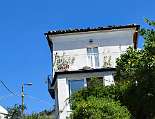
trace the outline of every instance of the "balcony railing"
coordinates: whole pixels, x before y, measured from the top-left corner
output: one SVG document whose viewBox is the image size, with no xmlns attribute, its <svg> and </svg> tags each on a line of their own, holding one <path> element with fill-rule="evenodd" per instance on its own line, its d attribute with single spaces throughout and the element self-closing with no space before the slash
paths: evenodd
<svg viewBox="0 0 155 119">
<path fill-rule="evenodd" d="M 87 55 L 89 54 L 82 54 L 66 55 L 67 54 L 59 55 L 57 54 L 53 57 L 55 57 L 54 62 L 54 72 L 62 71 L 66 71 L 82 69 L 97 68 L 98 68 L 115 67 L 116 63 L 116 59 L 119 57 L 122 52 L 112 52 L 108 53 L 104 53 L 92 54 Z"/>
</svg>

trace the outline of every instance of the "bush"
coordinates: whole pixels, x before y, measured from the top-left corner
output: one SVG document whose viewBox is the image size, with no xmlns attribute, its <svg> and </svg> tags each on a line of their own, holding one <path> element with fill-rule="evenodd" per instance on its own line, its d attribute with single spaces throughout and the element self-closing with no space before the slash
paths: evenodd
<svg viewBox="0 0 155 119">
<path fill-rule="evenodd" d="M 130 119 L 131 116 L 126 107 L 122 106 L 121 106 L 120 102 L 114 100 L 109 98 L 102 98 L 90 97 L 86 100 L 82 100 L 81 102 L 76 103 L 76 107 L 72 114 L 70 118 L 73 119 Z"/>
<path fill-rule="evenodd" d="M 87 88 L 85 88 L 79 91 L 74 93 L 70 98 L 71 108 L 73 111 L 72 116 L 71 114 L 71 119 L 130 119 L 131 116 L 127 108 L 121 105 L 120 101 L 123 102 L 124 102 L 125 95 L 126 95 L 128 91 L 132 86 L 133 85 L 131 81 L 124 81 L 117 83 L 115 84 L 117 85 L 106 86 L 100 85 L 100 84 L 97 80 L 97 78 L 92 78 L 90 82 L 91 84 L 91 86 Z"/>
</svg>

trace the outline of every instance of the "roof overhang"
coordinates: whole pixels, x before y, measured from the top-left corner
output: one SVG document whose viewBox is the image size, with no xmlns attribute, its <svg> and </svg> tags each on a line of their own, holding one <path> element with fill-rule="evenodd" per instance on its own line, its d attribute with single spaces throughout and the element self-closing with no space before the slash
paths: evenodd
<svg viewBox="0 0 155 119">
<path fill-rule="evenodd" d="M 138 31 L 140 27 L 140 25 L 132 24 L 128 25 L 124 25 L 114 26 L 103 27 L 91 28 L 79 29 L 75 29 L 61 30 L 53 31 L 49 31 L 46 33 L 44 33 L 48 42 L 49 47 L 52 53 L 53 47 L 53 40 L 57 38 L 61 39 L 60 38 L 61 35 L 61 37 L 63 36 L 67 37 L 69 36 L 83 34 L 99 33 L 104 32 L 111 32 L 120 31 L 133 30 L 135 31 L 133 35 L 133 41 L 135 50 L 137 48 L 138 40 Z"/>
<path fill-rule="evenodd" d="M 90 27 L 82 29 L 71 29 L 63 30 L 49 31 L 47 33 L 43 33 L 47 36 L 48 35 L 56 35 L 63 34 L 74 33 L 83 32 L 98 31 L 102 31 L 113 30 L 122 29 L 131 28 L 135 28 L 137 31 L 140 27 L 140 25 L 134 24 L 131 24 L 127 25 L 120 25 L 116 26 L 116 25 L 111 26 L 103 27 L 90 28 Z"/>
</svg>

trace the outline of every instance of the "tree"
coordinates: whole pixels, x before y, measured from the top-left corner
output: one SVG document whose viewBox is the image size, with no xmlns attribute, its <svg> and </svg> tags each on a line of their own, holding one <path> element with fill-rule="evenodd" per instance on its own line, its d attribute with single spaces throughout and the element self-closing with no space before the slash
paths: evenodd
<svg viewBox="0 0 155 119">
<path fill-rule="evenodd" d="M 123 96 L 120 100 L 122 104 L 126 105 L 132 114 L 136 119 L 151 119 L 155 118 L 155 69 L 155 33 L 154 29 L 142 29 L 139 31 L 145 40 L 144 45 L 144 49 L 140 50 L 137 50 L 130 47 L 125 54 L 122 54 L 120 58 L 117 59 L 116 74 L 116 76 L 117 82 L 128 81 L 129 81 L 131 85 L 128 89 L 123 95 Z M 155 26 L 155 22 L 145 19 L 145 20 L 149 25 L 154 27 Z"/>
<path fill-rule="evenodd" d="M 130 113 L 125 106 L 121 106 L 123 105 L 119 102 L 119 98 L 126 90 L 129 85 L 119 85 L 105 86 L 101 85 L 100 81 L 96 78 L 92 78 L 89 83 L 91 83 L 90 87 L 85 88 L 73 94 L 70 99 L 71 107 L 73 111 L 73 112 L 71 115 L 71 119 L 130 119 L 131 115 Z"/>
<path fill-rule="evenodd" d="M 130 119 L 130 114 L 127 109 L 126 107 L 122 106 L 121 106 L 120 102 L 114 100 L 109 98 L 100 98 L 92 97 L 88 97 L 87 100 L 82 100 L 79 104 L 78 102 L 77 106 L 73 112 L 72 116 L 71 114 L 72 119 Z"/>
<path fill-rule="evenodd" d="M 22 117 L 22 106 L 17 104 L 16 104 L 12 107 L 7 108 L 8 112 L 8 114 L 6 118 L 13 119 L 21 119 Z M 26 108 L 25 106 L 24 108 Z"/>
<path fill-rule="evenodd" d="M 17 104 L 16 104 L 12 107 L 10 107 L 6 110 L 8 110 L 8 114 L 6 118 L 9 119 L 53 119 L 54 118 L 52 114 L 52 111 L 45 110 L 41 112 L 37 113 L 34 113 L 27 115 L 26 114 L 22 115 L 22 106 Z M 24 107 L 25 109 L 27 108 L 25 107 Z"/>
<path fill-rule="evenodd" d="M 80 117 L 83 118 L 88 119 L 86 118 L 91 117 L 92 119 L 99 118 L 103 118 L 103 114 L 104 115 L 106 115 L 104 118 L 108 118 L 108 114 L 110 113 L 112 118 L 113 113 L 112 113 L 106 110 L 113 109 L 110 111 L 114 111 L 118 117 L 113 117 L 118 119 L 122 118 L 117 115 L 117 111 L 110 106 L 114 104 L 111 102 L 115 102 L 116 106 L 124 116 L 125 115 L 123 111 L 124 109 L 127 114 L 125 118 L 130 118 L 130 114 L 128 110 L 132 113 L 132 118 L 141 119 L 154 119 L 155 117 L 155 33 L 154 29 L 142 29 L 138 32 L 143 36 L 145 40 L 144 45 L 144 49 L 140 50 L 131 48 L 130 46 L 127 50 L 126 53 L 122 54 L 117 60 L 116 65 L 117 63 L 116 70 L 115 85 L 109 86 L 100 86 L 96 79 L 93 79 L 91 83 L 92 83 L 91 87 L 85 88 L 77 92 L 71 96 L 70 100 L 73 111 L 72 115 L 73 119 Z M 149 25 L 154 27 L 155 26 L 155 22 L 145 19 L 145 20 Z M 109 105 L 104 106 L 105 102 L 109 104 Z M 98 111 L 94 112 L 94 107 L 96 111 L 97 110 Z"/>
</svg>

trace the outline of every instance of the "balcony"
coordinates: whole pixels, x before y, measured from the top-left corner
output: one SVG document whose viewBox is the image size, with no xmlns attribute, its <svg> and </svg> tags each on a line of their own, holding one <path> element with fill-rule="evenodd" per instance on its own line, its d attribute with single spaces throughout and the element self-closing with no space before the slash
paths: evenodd
<svg viewBox="0 0 155 119">
<path fill-rule="evenodd" d="M 67 54 L 60 55 L 56 54 L 54 57 L 54 62 L 53 67 L 54 65 L 54 70 L 52 71 L 56 72 L 65 71 L 69 71 L 83 69 L 90 69 L 95 68 L 93 69 L 102 68 L 110 67 L 114 68 L 116 64 L 116 60 L 120 55 L 123 52 L 113 52 L 109 53 L 105 53 L 89 54 L 90 55 L 86 54 L 82 54 L 66 55 Z"/>
</svg>

